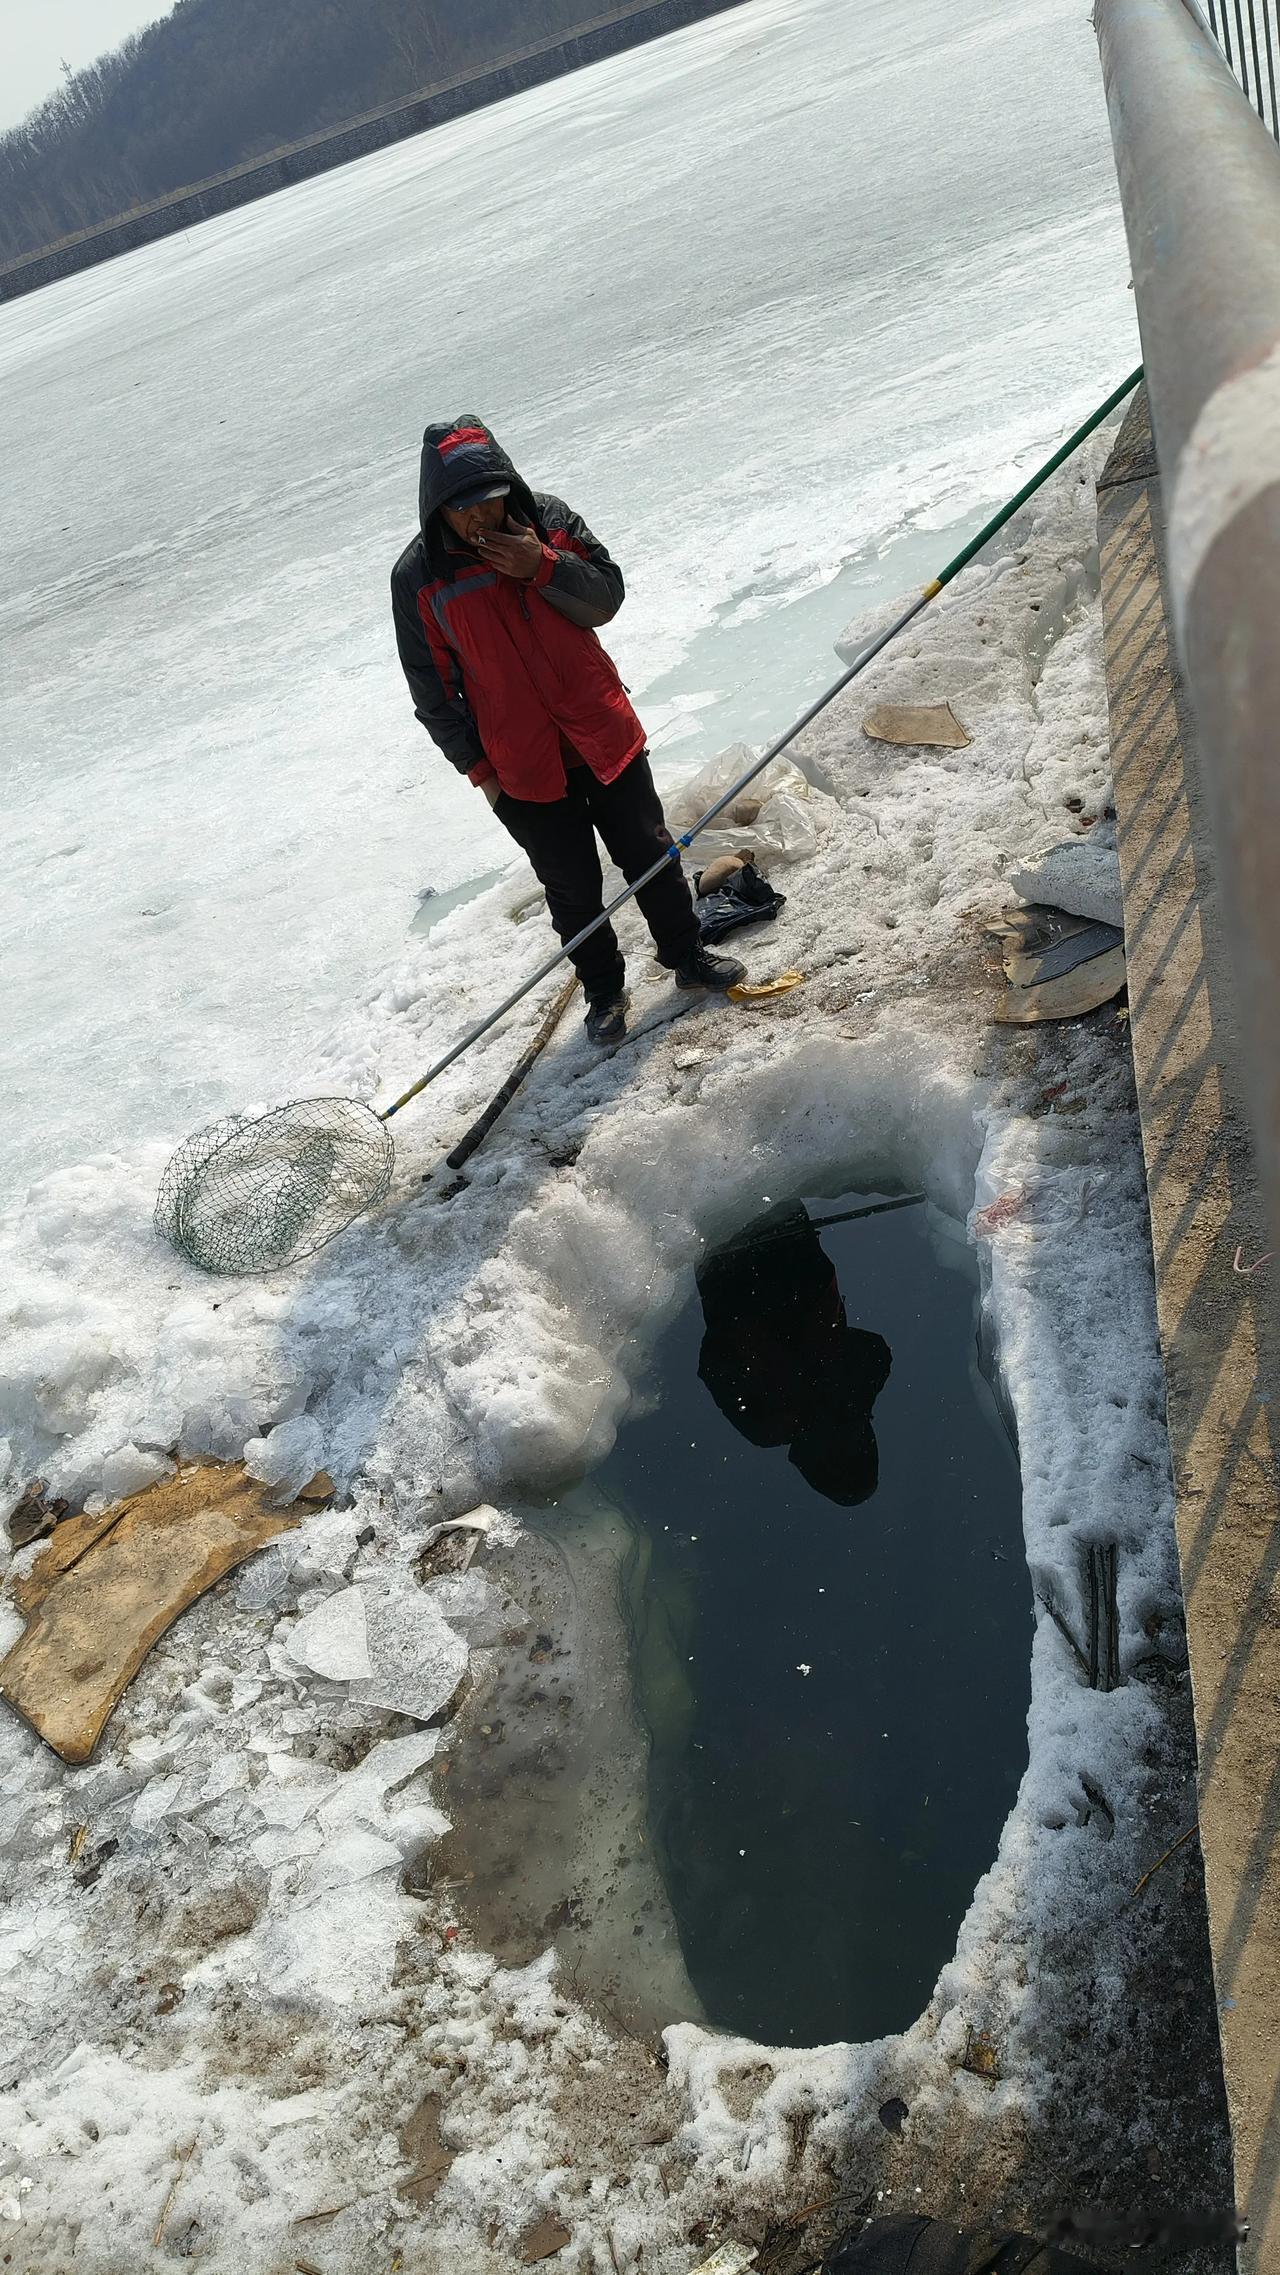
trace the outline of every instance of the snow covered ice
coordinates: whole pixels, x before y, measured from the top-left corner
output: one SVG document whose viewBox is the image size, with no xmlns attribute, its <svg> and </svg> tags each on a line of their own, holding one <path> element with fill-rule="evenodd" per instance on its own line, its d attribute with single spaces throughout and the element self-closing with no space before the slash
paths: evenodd
<svg viewBox="0 0 1280 2275">
<path fill-rule="evenodd" d="M 418 891 L 500 865 L 494 827 L 415 738 L 383 618 L 428 397 L 474 398 L 577 498 L 635 571 L 616 649 L 657 713 L 711 723 L 679 745 L 682 769 L 792 708 L 842 629 L 853 646 L 950 550 L 939 528 L 1006 490 L 1133 359 L 1131 316 L 1088 24 L 1065 0 L 912 7 L 884 55 L 885 13 L 818 0 L 752 0 L 740 11 L 0 312 L 18 521 L 5 635 L 16 632 L 12 979 L 10 1212 L 0 1224 L 0 1511 L 33 1475 L 81 1503 L 185 1456 L 246 1457 L 281 1495 L 328 1469 L 339 1498 L 189 1611 L 151 1653 L 88 1768 L 67 1772 L 12 1716 L 0 1719 L 0 2205 L 32 2272 L 209 2263 L 263 2275 L 304 2258 L 371 2275 L 410 2243 L 421 2275 L 506 2275 L 525 2227 L 552 2211 L 570 2232 L 565 2269 L 688 2275 L 691 2232 L 741 2230 L 851 2174 L 895 2208 L 1041 2215 L 1082 2171 L 1123 2187 L 1160 2152 L 1181 2158 L 1190 2188 L 1222 2187 L 1219 2137 L 1185 2077 L 1213 2041 L 1197 1995 L 1145 1996 L 1180 1884 L 1162 1873 L 1136 1913 L 1127 1896 L 1191 1813 L 1191 1754 L 1143 1176 L 1124 1027 L 1113 1019 L 998 1036 L 982 928 L 1045 851 L 1105 820 L 1109 794 L 1092 485 L 1106 442 L 1089 449 L 798 746 L 819 827 L 777 930 L 743 937 L 752 977 L 794 964 L 806 984 L 758 1011 L 676 998 L 628 911 L 633 1037 L 604 1059 L 567 1023 L 451 1198 L 439 1166 L 542 1017 L 529 1003 L 402 1117 L 389 1206 L 291 1274 L 210 1282 L 156 1241 L 150 1214 L 160 1168 L 189 1123 L 293 1090 L 389 1098 L 549 949 L 550 929 L 518 867 L 422 937 L 408 931 Z M 930 2004 L 910 2031 L 874 2044 L 778 2052 L 679 2024 L 658 2053 L 586 2004 L 551 1951 L 516 1969 L 483 1951 L 434 1861 L 449 1828 L 448 1719 L 520 1620 L 518 1499 L 579 1474 L 608 1449 L 647 1344 L 683 1301 L 700 1247 L 771 1198 L 848 1188 L 883 1172 L 920 1188 L 983 1241 L 987 1309 L 1021 1446 L 1027 1554 L 1036 1590 L 1072 1614 L 1087 1546 L 1119 1547 L 1123 1687 L 1089 1692 L 1047 1615 L 1034 1637 L 1029 1772 Z M 904 752 L 861 735 L 864 709 L 949 700 L 974 739 L 965 751 Z M 430 241 L 433 310 L 501 298 L 483 368 L 406 318 Z M 529 257 L 510 262 L 490 159 L 495 134 L 525 152 Z M 432 2093 L 450 2165 L 424 2208 L 400 2137 Z M 497 1511 L 467 1574 L 420 1576 L 433 1527 Z M 557 288 L 555 343 L 531 372 L 529 310 Z M 95 421 L 122 439 L 83 484 L 92 365 Z M 617 205 L 583 224 L 607 144 Z M 609 257 L 630 279 L 617 307 L 590 298 Z M 999 2049 L 996 2081 L 963 2066 L 975 2033 Z M 91 650 L 63 668 L 68 612 Z M 876 2115 L 895 2096 L 910 2112 L 900 2139 Z M 954 195 L 924 200 L 946 149 Z M 762 684 L 733 677 L 745 636 Z"/>
<path fill-rule="evenodd" d="M 429 417 L 482 410 L 530 476 L 569 496 L 625 565 L 629 599 L 609 640 L 652 736 L 660 778 L 672 782 L 736 738 L 765 742 L 830 678 L 831 643 L 852 614 L 926 576 L 1135 362 L 1138 344 L 1096 52 L 1081 0 L 749 1 L 746 6 L 0 308 L 0 451 L 6 471 L 0 743 L 5 755 L 5 1114 L 0 1123 L 0 1199 L 16 1198 L 51 1168 L 140 1147 L 313 1089 L 316 1041 L 375 993 L 428 885 L 440 892 L 509 863 L 512 847 L 483 800 L 442 763 L 413 718 L 394 652 L 386 578 L 414 525 L 421 430 Z M 518 233 L 499 175 L 520 181 Z"/>
<path fill-rule="evenodd" d="M 347 1505 L 304 1520 L 258 1609 L 225 1588 L 178 1623 L 124 1698 L 95 1766 L 68 1774 L 9 1723 L 0 1804 L 10 1890 L 0 1947 L 11 2107 L 0 2181 L 31 2180 L 20 2207 L 35 2265 L 52 2265 L 75 2228 L 89 2267 L 144 2248 L 182 2162 L 171 2230 L 265 2271 L 317 2209 L 346 2265 L 371 2268 L 415 2213 L 396 2136 L 426 2089 L 443 2093 L 449 2171 L 418 2234 L 428 2270 L 507 2268 L 524 2226 L 554 2207 L 588 2268 L 641 2241 L 659 2275 L 685 2275 L 691 2221 L 790 2201 L 848 2156 L 939 2210 L 964 2210 L 952 2172 L 995 2202 L 1042 2203 L 1064 2161 L 1153 2151 L 1187 2119 L 1167 2041 L 1129 2028 L 1133 1980 L 1158 1910 L 1134 1926 L 1119 1902 L 1186 1819 L 1190 1764 L 1182 1693 L 1134 1676 L 1177 1625 L 1177 1579 L 1142 1177 L 1123 1028 L 1113 1020 L 994 1040 L 980 922 L 1012 897 L 1006 878 L 1107 808 L 1107 754 L 1092 529 L 1098 444 L 803 742 L 800 762 L 824 792 L 822 843 L 791 875 L 784 953 L 808 981 L 763 1013 L 680 1004 L 628 916 L 637 1041 L 604 1061 L 567 1029 L 450 1200 L 434 1165 L 506 1070 L 519 1020 L 446 1077 L 434 1116 L 406 1126 L 392 1206 L 296 1273 L 261 1283 L 202 1282 L 153 1241 L 147 1158 L 100 1163 L 50 1181 L 56 1236 L 30 1206 L 7 1221 L 1 1365 L 15 1480 L 37 1471 L 66 1493 L 94 1492 L 117 1449 L 264 1437 L 304 1416 Z M 473 1945 L 428 1860 L 451 1815 L 433 1728 L 413 1737 L 389 1712 L 433 1715 L 496 1632 L 478 1587 L 418 1580 L 411 1560 L 433 1525 L 574 1474 L 609 1446 L 642 1346 L 681 1302 L 700 1242 L 787 1190 L 834 1188 L 881 1166 L 960 1217 L 988 1210 L 989 1308 L 1021 1443 L 1028 1555 L 1037 1589 L 1072 1613 L 1086 1544 L 1119 1544 L 1125 1685 L 1110 1696 L 1084 1690 L 1056 1627 L 1042 1618 L 1033 1652 L 1029 1774 L 930 2006 L 911 2031 L 873 2046 L 778 2053 L 680 2025 L 667 2033 L 667 2070 L 579 2005 L 553 1958 L 505 1971 Z M 477 984 L 498 989 L 525 967 L 547 920 L 513 924 L 506 882 L 414 944 L 327 1054 L 326 1079 L 396 1085 Z M 897 753 L 860 735 L 860 711 L 907 688 L 920 700 L 951 699 L 975 739 L 965 752 Z M 996 2088 L 962 2067 L 974 2031 L 1000 2048 Z M 874 2115 L 895 2094 L 912 2112 L 903 2144 Z M 775 969 L 783 940 L 746 937 L 753 973 Z M 102 2145 L 128 2119 L 128 2189 Z M 64 1865 L 75 1825 L 87 1825 L 79 1880 Z M 1099 2061 L 1125 2079 L 1115 2107 L 1095 2075 Z M 130 1951 L 129 1969 L 101 1969 L 102 1946 Z M 1064 1082 L 1079 1113 L 1044 1106 Z"/>
</svg>

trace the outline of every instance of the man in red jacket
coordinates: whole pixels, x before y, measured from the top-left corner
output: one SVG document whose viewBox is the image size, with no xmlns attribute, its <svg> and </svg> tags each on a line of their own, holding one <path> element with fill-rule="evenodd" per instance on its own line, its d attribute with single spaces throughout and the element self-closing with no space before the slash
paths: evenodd
<svg viewBox="0 0 1280 2275">
<path fill-rule="evenodd" d="M 623 574 L 585 524 L 559 498 L 529 489 L 478 417 L 426 428 L 421 461 L 420 531 L 392 571 L 392 598 L 398 650 L 419 719 L 453 765 L 481 789 L 543 884 L 556 934 L 566 943 L 603 912 L 603 881 L 596 832 L 629 884 L 673 847 L 649 768 L 645 732 L 595 629 L 615 616 L 624 598 Z M 676 859 L 636 896 L 662 962 L 680 987 L 725 990 L 743 977 L 743 966 L 702 947 L 692 897 Z M 615 1043 L 625 1032 L 624 963 L 613 927 L 604 924 L 572 956 L 587 999 L 587 1034 L 599 1043 Z"/>
</svg>

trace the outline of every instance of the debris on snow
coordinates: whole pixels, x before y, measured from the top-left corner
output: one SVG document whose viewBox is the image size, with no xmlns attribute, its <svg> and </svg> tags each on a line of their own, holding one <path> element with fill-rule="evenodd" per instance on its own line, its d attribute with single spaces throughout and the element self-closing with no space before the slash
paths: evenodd
<svg viewBox="0 0 1280 2275">
<path fill-rule="evenodd" d="M 862 722 L 863 733 L 872 738 L 901 746 L 949 748 L 969 747 L 973 738 L 957 718 L 949 702 L 936 705 L 880 704 L 867 713 Z"/>
<path fill-rule="evenodd" d="M 758 2248 L 736 2241 L 732 2241 L 721 2246 L 693 2271 L 693 2275 L 747 2275 L 747 2271 L 755 2267 L 758 2259 Z"/>
<path fill-rule="evenodd" d="M 28 1624 L 0 1666 L 0 1693 L 68 1763 L 88 1762 L 113 1709 L 152 1646 L 178 1616 L 231 1570 L 294 1522 L 264 1508 L 261 1494 L 240 1469 L 203 1466 L 149 1486 L 106 1513 L 66 1519 L 28 1576 L 14 1582 L 13 1595 Z"/>
<path fill-rule="evenodd" d="M 745 981 L 736 983 L 727 991 L 729 999 L 737 1004 L 758 1004 L 788 993 L 804 983 L 805 973 L 788 968 L 770 980 L 754 983 Z"/>
<path fill-rule="evenodd" d="M 972 1219 L 972 1227 L 975 1237 L 989 1241 L 997 1231 L 1021 1217 L 1029 1197 L 1023 1188 L 1015 1188 L 1000 1194 L 991 1202 L 975 1213 Z"/>
<path fill-rule="evenodd" d="M 1081 1016 L 1111 1000 L 1127 981 L 1123 931 L 1108 924 L 1076 917 L 1056 908 L 1035 904 L 1011 911 L 987 925 L 988 934 L 1004 940 L 1003 965 L 1009 988 L 996 1016 L 1003 1024 L 1030 1025 L 1042 1020 Z"/>
<path fill-rule="evenodd" d="M 65 1500 L 48 1498 L 45 1480 L 35 1479 L 28 1484 L 8 1516 L 8 1529 L 11 1546 L 15 1549 L 24 1547 L 51 1534 L 56 1524 L 69 1513 L 70 1503 Z"/>
<path fill-rule="evenodd" d="M 519 2240 L 518 2249 L 520 2261 L 525 2265 L 539 2264 L 557 2255 L 572 2242 L 571 2232 L 553 2215 L 548 2215 L 524 2231 Z"/>
<path fill-rule="evenodd" d="M 821 828 L 833 816 L 830 800 L 814 787 L 791 759 L 783 757 L 773 761 L 731 801 L 717 823 L 700 833 L 696 841 L 699 867 L 745 853 L 762 869 L 811 857 L 818 845 Z M 726 748 L 665 799 L 664 811 L 673 836 L 686 830 L 725 795 L 762 754 L 739 742 Z"/>
<path fill-rule="evenodd" d="M 1100 824 L 1087 839 L 1075 838 L 1049 848 L 1028 865 L 1009 871 L 1008 882 L 1024 901 L 1062 909 L 1075 916 L 1123 929 L 1123 906 L 1118 853 L 1115 841 L 1115 824 Z"/>
</svg>

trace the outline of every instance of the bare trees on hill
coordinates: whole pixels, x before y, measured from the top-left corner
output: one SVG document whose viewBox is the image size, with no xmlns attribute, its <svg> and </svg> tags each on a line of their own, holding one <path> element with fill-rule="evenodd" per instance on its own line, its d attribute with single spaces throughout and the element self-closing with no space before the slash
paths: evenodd
<svg viewBox="0 0 1280 2275">
<path fill-rule="evenodd" d="M 0 141 L 0 264 L 158 198 L 462 72 L 481 68 L 538 41 L 570 34 L 575 26 L 607 12 L 608 0 L 271 0 L 178 0 L 169 15 L 75 75 Z"/>
</svg>

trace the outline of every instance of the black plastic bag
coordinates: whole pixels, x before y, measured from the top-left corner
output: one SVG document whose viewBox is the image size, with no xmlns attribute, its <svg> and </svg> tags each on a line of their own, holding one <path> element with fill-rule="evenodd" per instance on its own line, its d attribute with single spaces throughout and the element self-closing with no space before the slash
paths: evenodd
<svg viewBox="0 0 1280 2275">
<path fill-rule="evenodd" d="M 786 901 L 752 863 L 748 863 L 727 878 L 721 887 L 696 901 L 701 938 L 704 943 L 714 943 L 741 926 L 774 920 Z"/>
</svg>

